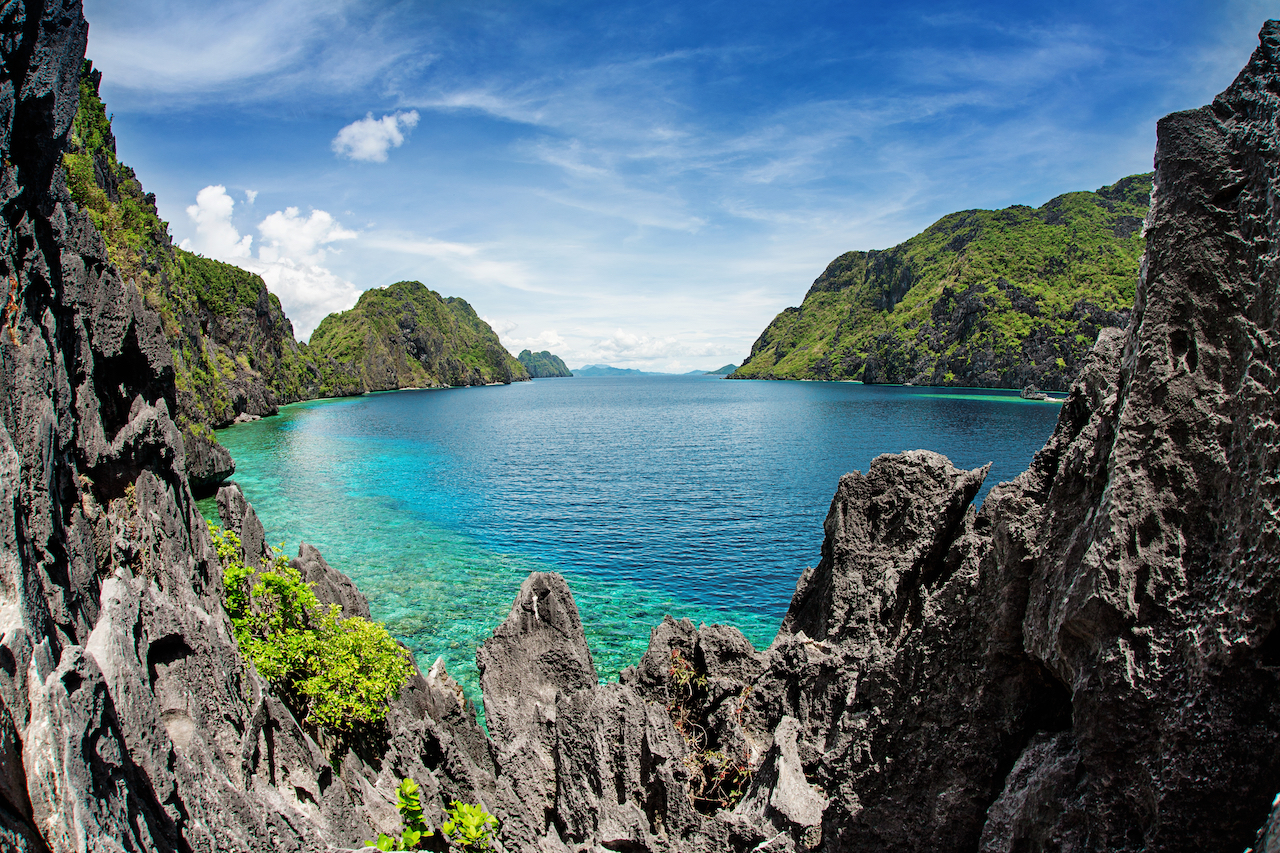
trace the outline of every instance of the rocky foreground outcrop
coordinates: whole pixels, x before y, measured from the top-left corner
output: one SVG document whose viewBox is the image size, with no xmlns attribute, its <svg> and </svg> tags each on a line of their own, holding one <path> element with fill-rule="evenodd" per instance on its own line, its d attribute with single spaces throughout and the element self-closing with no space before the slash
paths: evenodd
<svg viewBox="0 0 1280 853">
<path fill-rule="evenodd" d="M 617 685 L 575 689 L 555 666 L 530 686 L 527 645 L 566 634 L 540 626 L 498 632 L 528 699 L 523 727 L 495 731 L 500 765 L 560 769 L 555 783 L 530 792 L 566 841 L 583 849 L 667 850 L 728 849 L 856 851 L 1234 851 L 1280 847 L 1270 809 L 1280 782 L 1280 552 L 1276 357 L 1280 324 L 1280 22 L 1268 22 L 1248 67 L 1212 105 L 1161 120 L 1145 260 L 1128 330 L 1103 330 L 1063 408 L 1056 432 L 1025 474 L 991 491 L 978 513 L 969 506 L 987 472 L 961 470 L 928 451 L 877 458 L 867 473 L 843 477 L 826 522 L 822 562 L 802 577 L 781 631 L 770 649 L 756 653 L 733 629 L 669 622 L 655 629 L 645 659 Z M 745 796 L 733 808 L 694 811 L 702 745 L 740 758 L 755 771 Z M 572 604 L 535 592 L 550 583 L 531 579 L 511 620 L 567 611 Z M 485 696 L 504 692 L 486 668 Z M 667 723 L 686 724 L 678 740 Z"/>
<path fill-rule="evenodd" d="M 323 742 L 323 733 L 307 732 L 239 655 L 221 601 L 221 567 L 188 485 L 184 444 L 177 427 L 173 360 L 158 316 L 109 260 L 103 238 L 66 192 L 59 160 L 74 117 L 87 29 L 78 1 L 7 3 L 0 12 L 0 231 L 0 540 L 0 849 L 25 851 L 120 850 L 146 851 L 319 850 L 352 846 L 396 825 L 394 787 L 411 774 L 423 785 L 428 803 L 491 801 L 488 747 L 445 672 L 414 677 L 390 712 L 388 727 L 351 743 Z M 343 578 L 330 576 L 319 588 L 345 607 Z M 309 576 L 326 574 L 321 561 L 305 549 L 298 559 Z M 237 529 L 253 528 L 247 509 L 227 516 Z"/>
<path fill-rule="evenodd" d="M 442 665 L 412 676 L 381 727 L 346 736 L 304 727 L 238 654 L 221 600 L 221 567 L 187 481 L 187 457 L 175 421 L 174 363 L 159 318 L 109 260 L 103 239 L 65 191 L 58 163 L 73 117 L 87 27 L 75 0 L 25 0 L 0 9 L 0 276 L 0 716 L 0 848 L 7 850 L 348 850 L 396 824 L 394 786 L 409 775 L 421 784 L 428 821 L 451 799 L 480 803 L 501 817 L 500 851 L 1240 851 L 1280 818 L 1268 812 L 1280 782 L 1280 564 L 1276 343 L 1279 333 L 1280 23 L 1268 23 L 1249 67 L 1213 105 L 1161 121 L 1146 259 L 1129 329 L 1102 333 L 1071 393 L 1053 437 L 1025 474 L 992 490 L 978 513 L 970 505 L 984 477 L 924 450 L 881 459 L 842 479 L 828 516 L 821 563 L 804 574 L 776 642 L 758 652 L 733 628 L 667 620 L 653 630 L 647 655 L 615 684 L 599 685 L 570 590 L 557 575 L 530 576 L 506 621 L 478 653 L 491 736 L 487 738 Z M 347 616 L 367 614 L 367 602 L 315 550 L 304 545 L 293 565 Z M 249 562 L 266 552 L 261 524 L 235 487 L 219 492 L 223 523 L 239 534 Z M 1273 828 L 1256 849 L 1280 847 Z"/>
</svg>

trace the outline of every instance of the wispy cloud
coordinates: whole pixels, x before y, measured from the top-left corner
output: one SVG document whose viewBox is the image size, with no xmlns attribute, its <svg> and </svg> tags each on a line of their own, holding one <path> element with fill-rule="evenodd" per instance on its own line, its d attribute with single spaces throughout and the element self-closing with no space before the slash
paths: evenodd
<svg viewBox="0 0 1280 853">
<path fill-rule="evenodd" d="M 388 86 L 409 68 L 415 70 L 430 62 L 429 33 L 409 32 L 395 25 L 395 11 L 349 0 L 191 0 L 179 10 L 163 0 L 85 0 L 86 15 L 91 22 L 89 54 L 101 68 L 109 69 L 109 85 L 123 103 L 145 103 L 152 109 L 173 109 L 204 102 L 263 102 L 277 99 L 357 91 L 376 81 Z"/>
<path fill-rule="evenodd" d="M 367 247 L 383 251 L 425 258 L 438 262 L 453 273 L 473 281 L 497 284 L 513 289 L 536 292 L 548 292 L 531 283 L 529 273 L 522 263 L 492 257 L 492 247 L 487 247 L 413 236 L 387 233 L 372 233 L 364 242 Z"/>
</svg>

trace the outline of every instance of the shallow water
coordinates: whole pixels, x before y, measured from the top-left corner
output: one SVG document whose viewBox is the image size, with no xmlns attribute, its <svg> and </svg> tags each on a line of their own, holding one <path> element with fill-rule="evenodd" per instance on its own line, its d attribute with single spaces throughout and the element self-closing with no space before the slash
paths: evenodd
<svg viewBox="0 0 1280 853">
<path fill-rule="evenodd" d="M 819 561 L 824 517 L 841 473 L 865 469 L 876 454 L 920 448 L 937 449 L 962 468 L 994 463 L 983 490 L 1022 471 L 1053 430 L 1059 407 L 1020 399 L 1015 392 L 910 388 L 845 383 L 730 381 L 709 377 L 574 378 L 477 388 L 396 392 L 286 406 L 279 416 L 218 431 L 237 462 L 236 478 L 267 528 L 268 538 L 295 554 L 299 540 L 313 543 L 367 595 L 373 613 L 413 650 L 425 669 L 439 654 L 473 700 L 480 698 L 473 651 L 505 617 L 524 577 L 532 570 L 558 570 L 570 580 L 602 681 L 638 660 L 663 614 L 735 625 L 759 648 L 772 641 L 803 569 Z M 205 500 L 200 509 L 216 520 L 214 501 Z"/>
</svg>

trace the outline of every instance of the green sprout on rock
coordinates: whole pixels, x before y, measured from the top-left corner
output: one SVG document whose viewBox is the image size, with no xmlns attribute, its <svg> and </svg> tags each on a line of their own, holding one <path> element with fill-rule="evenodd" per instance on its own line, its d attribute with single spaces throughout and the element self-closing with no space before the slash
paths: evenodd
<svg viewBox="0 0 1280 853">
<path fill-rule="evenodd" d="M 407 851 L 421 849 L 421 842 L 435 833 L 423 822 L 423 812 L 420 801 L 419 785 L 411 778 L 405 778 L 397 788 L 397 808 L 401 816 L 404 831 L 400 837 L 380 833 L 376 841 L 365 842 L 367 846 L 373 847 L 380 851 Z"/>
<path fill-rule="evenodd" d="M 486 811 L 480 804 L 468 804 L 453 800 L 448 811 L 448 817 L 440 828 L 451 845 L 469 851 L 491 850 L 492 831 L 499 825 L 497 819 Z"/>
</svg>

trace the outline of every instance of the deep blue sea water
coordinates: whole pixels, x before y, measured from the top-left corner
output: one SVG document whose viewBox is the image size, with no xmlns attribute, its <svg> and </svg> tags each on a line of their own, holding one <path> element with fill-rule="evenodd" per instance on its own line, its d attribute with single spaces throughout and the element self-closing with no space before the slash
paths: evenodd
<svg viewBox="0 0 1280 853">
<path fill-rule="evenodd" d="M 823 521 L 841 473 L 862 470 L 879 454 L 926 447 L 943 453 L 961 468 L 994 463 L 983 492 L 1023 470 L 1054 429 L 1059 407 L 1002 392 L 807 382 L 741 382 L 709 377 L 574 378 L 475 388 L 393 392 L 286 406 L 278 416 L 218 431 L 237 463 L 236 478 L 267 528 L 268 538 L 295 554 L 299 540 L 313 543 L 368 596 L 373 614 L 413 649 L 424 669 L 440 654 L 472 698 L 479 698 L 474 649 L 505 617 L 524 577 L 532 570 L 558 570 L 570 580 L 602 680 L 637 661 L 663 614 L 734 624 L 759 648 L 773 640 L 802 569 L 819 561 Z M 216 520 L 213 501 L 202 501 L 201 510 Z"/>
</svg>

